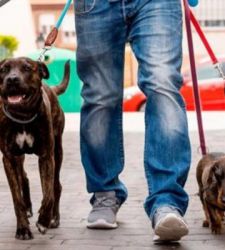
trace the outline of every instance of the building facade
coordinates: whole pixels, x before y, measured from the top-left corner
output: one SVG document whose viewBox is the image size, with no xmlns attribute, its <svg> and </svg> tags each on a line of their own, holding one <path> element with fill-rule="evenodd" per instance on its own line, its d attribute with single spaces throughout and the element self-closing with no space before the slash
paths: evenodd
<svg viewBox="0 0 225 250">
<path fill-rule="evenodd" d="M 225 38 L 225 0 L 200 0 L 199 5 L 195 8 L 192 9 L 201 26 L 212 48 L 218 56 L 221 55 L 225 55 L 225 48 L 224 44 Z M 196 57 L 200 58 L 208 55 L 198 35 L 193 26 L 193 35 L 195 50 Z M 187 57 L 188 51 L 187 40 L 184 31 L 183 48 L 184 52 L 184 56 Z"/>
<path fill-rule="evenodd" d="M 202 27 L 209 28 L 220 28 L 224 29 L 225 25 L 225 14 L 224 16 L 225 10 L 225 1 L 223 0 L 201 0 L 199 5 L 196 9 L 195 12 L 198 19 Z"/>
<path fill-rule="evenodd" d="M 13 36 L 19 41 L 19 45 L 18 50 L 13 54 L 16 56 L 26 55 L 32 51 L 36 48 L 35 43 L 35 35 L 31 7 L 28 0 L 14 0 L 10 1 L 2 7 L 0 9 L 0 35 L 8 35 Z"/>
<path fill-rule="evenodd" d="M 225 38 L 225 0 L 200 0 L 198 6 L 192 9 L 200 23 L 210 44 L 217 55 L 225 55 L 225 48 L 224 44 Z M 67 0 L 29 0 L 30 2 L 34 20 L 36 37 L 38 37 L 38 40 L 43 40 L 47 35 L 51 29 L 56 23 L 59 16 Z M 58 37 L 55 44 L 55 46 L 74 50 L 76 48 L 76 35 L 73 9 L 72 5 L 64 20 L 60 29 Z M 125 57 L 125 72 L 124 85 L 132 85 L 137 83 L 137 63 L 129 47 L 127 47 Z M 208 56 L 204 46 L 198 35 L 193 28 L 193 34 L 195 53 L 197 61 Z M 187 41 L 185 28 L 184 27 L 183 50 L 183 68 L 187 68 L 189 65 L 189 61 Z"/>
</svg>

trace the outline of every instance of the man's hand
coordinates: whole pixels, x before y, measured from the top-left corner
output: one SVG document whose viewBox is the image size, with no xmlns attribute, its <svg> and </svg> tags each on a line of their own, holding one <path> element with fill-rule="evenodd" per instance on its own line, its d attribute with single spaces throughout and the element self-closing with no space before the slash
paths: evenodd
<svg viewBox="0 0 225 250">
<path fill-rule="evenodd" d="M 198 4 L 198 0 L 188 0 L 189 5 L 193 7 L 197 6 Z"/>
</svg>

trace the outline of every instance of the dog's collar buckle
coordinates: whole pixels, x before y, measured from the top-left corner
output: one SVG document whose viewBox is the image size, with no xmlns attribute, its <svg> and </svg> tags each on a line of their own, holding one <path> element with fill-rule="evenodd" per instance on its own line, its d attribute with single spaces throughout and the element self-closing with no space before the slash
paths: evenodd
<svg viewBox="0 0 225 250">
<path fill-rule="evenodd" d="M 12 116 L 9 112 L 4 105 L 2 105 L 2 109 L 4 113 L 6 116 L 7 117 L 14 122 L 19 123 L 17 124 L 21 124 L 25 125 L 23 124 L 28 124 L 32 122 L 36 119 L 38 115 L 37 113 L 32 117 L 30 119 L 24 120 L 19 119 Z"/>
</svg>

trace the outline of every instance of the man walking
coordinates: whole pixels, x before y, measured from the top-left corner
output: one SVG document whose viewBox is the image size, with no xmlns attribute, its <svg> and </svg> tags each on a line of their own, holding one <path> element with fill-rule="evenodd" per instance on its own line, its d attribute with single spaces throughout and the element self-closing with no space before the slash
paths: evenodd
<svg viewBox="0 0 225 250">
<path fill-rule="evenodd" d="M 145 210 L 151 221 L 155 234 L 154 241 L 176 241 L 188 233 L 188 227 L 183 218 L 188 205 L 188 196 L 183 188 L 187 178 L 191 157 L 185 105 L 179 91 L 182 84 L 182 77 L 180 73 L 182 58 L 182 12 L 180 0 L 76 0 L 75 4 L 77 41 L 77 67 L 79 76 L 83 82 L 82 96 L 84 101 L 81 113 L 81 128 L 80 137 L 82 162 L 85 170 L 88 192 L 93 193 L 91 203 L 93 207 L 88 217 L 87 227 L 92 228 L 117 228 L 116 216 L 119 209 L 127 197 L 127 189 L 121 181 L 119 175 L 123 169 L 124 161 L 122 125 L 123 79 L 124 56 L 125 46 L 128 41 L 139 63 L 138 74 L 138 85 L 147 97 L 145 116 L 145 141 L 144 164 L 149 194 L 145 202 Z"/>
</svg>

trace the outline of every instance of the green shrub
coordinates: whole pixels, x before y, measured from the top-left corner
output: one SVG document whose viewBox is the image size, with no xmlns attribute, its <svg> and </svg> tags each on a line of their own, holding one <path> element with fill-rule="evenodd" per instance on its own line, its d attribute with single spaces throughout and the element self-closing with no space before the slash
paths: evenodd
<svg viewBox="0 0 225 250">
<path fill-rule="evenodd" d="M 15 37 L 7 35 L 0 35 L 0 59 L 5 59 L 3 58 L 11 57 L 13 56 L 13 52 L 18 48 L 19 43 L 17 39 Z"/>
</svg>

